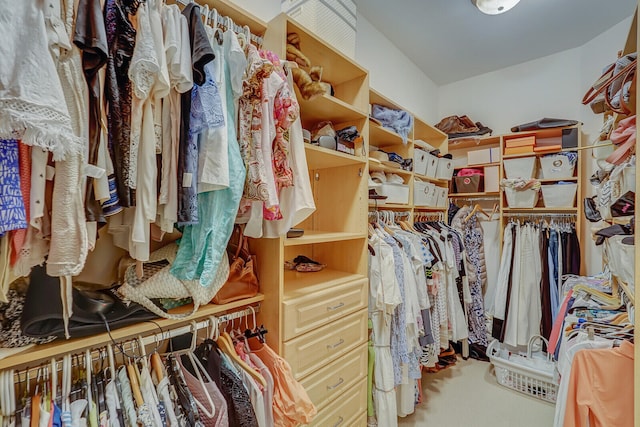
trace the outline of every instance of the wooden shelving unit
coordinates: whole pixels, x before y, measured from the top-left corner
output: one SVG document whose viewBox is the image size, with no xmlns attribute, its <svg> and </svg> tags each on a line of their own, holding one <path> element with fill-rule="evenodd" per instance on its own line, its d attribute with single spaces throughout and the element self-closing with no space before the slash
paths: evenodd
<svg viewBox="0 0 640 427">
<path fill-rule="evenodd" d="M 268 262 L 259 264 L 260 271 L 267 279 L 262 289 L 266 296 L 258 316 L 269 331 L 269 344 L 290 363 L 294 375 L 308 391 L 319 412 L 314 423 L 323 419 L 329 426 L 348 419 L 358 411 L 359 418 L 366 417 L 366 369 L 352 373 L 354 381 L 345 381 L 333 389 L 318 388 L 317 376 L 328 377 L 323 371 L 328 359 L 342 366 L 352 366 L 355 360 L 366 360 L 366 326 L 368 297 L 367 218 L 368 203 L 367 188 L 368 165 L 366 146 L 369 136 L 368 116 L 369 84 L 367 71 L 287 15 L 280 14 L 267 25 L 264 48 L 271 50 L 282 58 L 286 57 L 286 38 L 289 33 L 298 33 L 301 48 L 312 64 L 323 67 L 322 80 L 331 84 L 335 96 L 325 95 L 304 101 L 296 87 L 303 129 L 311 130 L 322 121 L 331 121 L 335 130 L 354 125 L 362 136 L 362 143 L 356 146 L 355 156 L 320 147 L 304 144 L 316 211 L 296 227 L 305 230 L 299 238 L 257 239 L 252 241 L 252 250 Z M 323 271 L 302 273 L 285 269 L 284 262 L 299 255 L 303 255 L 326 265 Z M 321 341 L 327 337 L 340 344 L 330 349 Z M 402 170 L 392 170 L 399 175 L 403 176 Z M 351 403 L 345 407 L 342 403 L 347 400 Z"/>
<path fill-rule="evenodd" d="M 406 159 L 414 159 L 415 147 L 427 150 L 429 146 L 440 150 L 442 154 L 448 153 L 447 135 L 443 133 L 423 120 L 414 115 L 414 125 L 405 144 L 401 136 L 393 131 L 385 128 L 373 120 L 368 120 L 369 134 L 369 145 L 387 152 L 394 152 Z M 414 210 L 445 212 L 448 207 L 432 206 L 418 206 L 415 202 L 415 182 L 420 181 L 431 183 L 441 188 L 448 188 L 450 181 L 425 176 L 417 173 L 389 167 L 376 161 L 369 159 L 369 171 L 380 171 L 386 173 L 396 174 L 404 178 L 404 184 L 409 187 L 409 196 L 408 203 L 386 203 L 382 200 L 377 201 L 369 200 L 369 209 L 405 211 L 412 213 Z M 398 110 L 407 110 L 400 105 L 374 89 L 369 90 L 369 101 L 371 105 L 376 104 Z"/>
</svg>

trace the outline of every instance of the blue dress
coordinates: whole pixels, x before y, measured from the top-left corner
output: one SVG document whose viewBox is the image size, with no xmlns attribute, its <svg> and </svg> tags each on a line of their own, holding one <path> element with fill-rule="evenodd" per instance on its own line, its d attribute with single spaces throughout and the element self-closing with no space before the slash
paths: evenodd
<svg viewBox="0 0 640 427">
<path fill-rule="evenodd" d="M 19 142 L 13 139 L 11 140 L 0 140 L 0 236 L 9 231 L 27 228 L 26 212 L 22 195 L 21 188 L 19 165 Z"/>
</svg>

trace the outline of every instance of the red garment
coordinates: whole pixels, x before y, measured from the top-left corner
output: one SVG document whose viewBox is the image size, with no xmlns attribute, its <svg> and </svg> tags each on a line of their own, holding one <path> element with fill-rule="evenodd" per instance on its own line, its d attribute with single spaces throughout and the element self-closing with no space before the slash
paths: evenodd
<svg viewBox="0 0 640 427">
<path fill-rule="evenodd" d="M 28 223 L 30 220 L 30 199 L 31 177 L 31 147 L 25 144 L 20 141 L 18 145 L 19 155 L 20 184 L 27 221 Z M 19 258 L 19 254 L 24 244 L 26 237 L 27 229 L 19 229 L 10 232 L 11 246 L 12 249 L 11 253 L 10 264 L 13 267 Z"/>
<path fill-rule="evenodd" d="M 551 334 L 549 340 L 548 353 L 552 354 L 555 353 L 556 347 L 558 345 L 561 332 L 568 303 L 571 298 L 572 294 L 572 290 L 570 290 L 564 300 L 558 312 L 558 314 L 555 320 Z"/>
</svg>

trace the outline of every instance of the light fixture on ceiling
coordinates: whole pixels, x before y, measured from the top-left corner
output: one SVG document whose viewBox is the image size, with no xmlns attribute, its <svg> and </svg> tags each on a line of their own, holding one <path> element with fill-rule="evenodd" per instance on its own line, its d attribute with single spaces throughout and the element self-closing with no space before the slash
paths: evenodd
<svg viewBox="0 0 640 427">
<path fill-rule="evenodd" d="M 490 15 L 495 15 L 500 14 L 506 12 L 514 7 L 518 4 L 520 0 L 471 0 L 472 3 L 483 13 Z"/>
</svg>

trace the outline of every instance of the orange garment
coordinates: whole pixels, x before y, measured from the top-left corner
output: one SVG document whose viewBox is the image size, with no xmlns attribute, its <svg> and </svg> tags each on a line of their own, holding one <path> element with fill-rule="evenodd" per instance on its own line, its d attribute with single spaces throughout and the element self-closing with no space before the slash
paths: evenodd
<svg viewBox="0 0 640 427">
<path fill-rule="evenodd" d="M 317 412 L 307 393 L 300 383 L 296 381 L 292 373 L 291 368 L 287 361 L 282 358 L 269 347 L 254 339 L 249 339 L 249 345 L 252 353 L 260 358 L 273 376 L 274 383 L 273 406 L 273 411 L 274 425 L 281 427 L 293 427 L 302 424 L 309 424 Z"/>
<path fill-rule="evenodd" d="M 20 141 L 18 145 L 19 153 L 19 164 L 20 184 L 27 222 L 29 225 L 30 217 L 30 204 L 31 172 L 31 147 L 25 144 Z M 22 248 L 26 238 L 27 228 L 15 230 L 10 232 L 12 250 L 11 253 L 10 265 L 14 266 L 19 257 L 20 251 Z"/>
<path fill-rule="evenodd" d="M 566 403 L 564 422 L 564 427 L 580 427 L 584 426 L 595 427 L 633 427 L 634 419 L 633 407 L 634 401 L 634 345 L 627 341 L 623 341 L 620 347 L 608 349 L 587 349 L 581 350 L 576 353 L 572 364 Z"/>
</svg>

